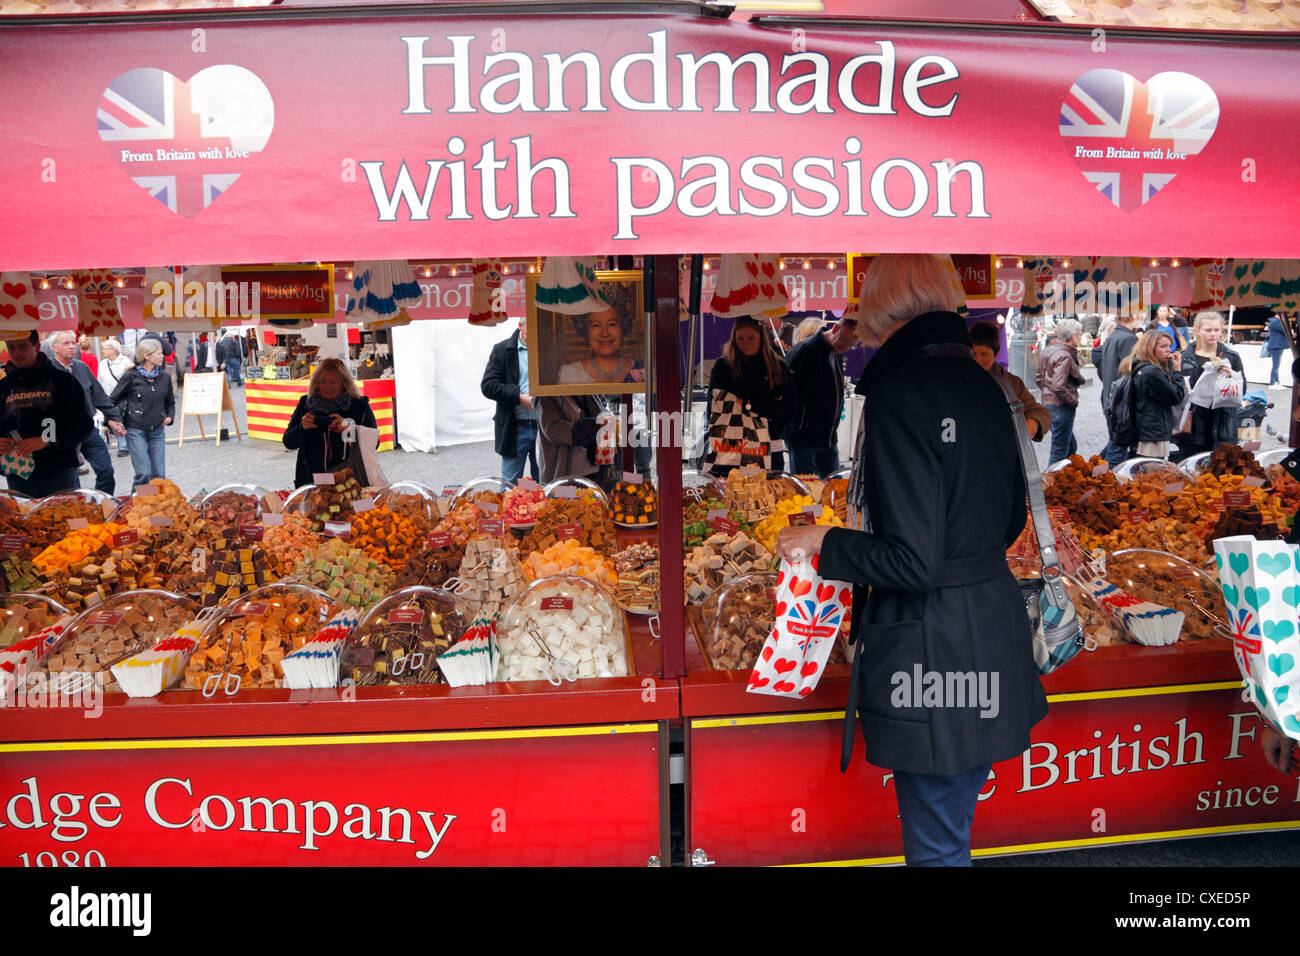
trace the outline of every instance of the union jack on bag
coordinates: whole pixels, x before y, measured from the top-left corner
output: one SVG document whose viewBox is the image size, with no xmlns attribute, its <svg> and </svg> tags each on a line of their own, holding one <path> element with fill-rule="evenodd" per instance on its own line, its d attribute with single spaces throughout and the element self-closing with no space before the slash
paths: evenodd
<svg viewBox="0 0 1300 956">
<path fill-rule="evenodd" d="M 791 562 L 782 561 L 778 577 L 774 626 L 762 648 L 746 688 L 748 692 L 798 698 L 806 697 L 815 689 L 840 632 L 840 627 L 852 601 L 852 588 L 845 582 L 821 579 L 817 570 L 818 556 L 809 557 L 796 550 L 797 559 Z"/>
</svg>

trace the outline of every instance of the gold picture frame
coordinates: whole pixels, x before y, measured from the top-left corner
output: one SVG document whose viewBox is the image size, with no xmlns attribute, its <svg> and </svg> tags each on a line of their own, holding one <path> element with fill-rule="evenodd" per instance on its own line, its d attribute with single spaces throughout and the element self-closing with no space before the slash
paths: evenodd
<svg viewBox="0 0 1300 956">
<path fill-rule="evenodd" d="M 643 306 L 644 278 L 640 270 L 597 271 L 596 278 L 601 289 L 606 292 L 618 322 L 587 325 L 587 317 L 555 313 L 536 304 L 537 275 L 527 276 L 527 332 L 530 394 L 539 396 L 636 394 L 647 392 L 648 371 L 645 367 L 646 343 L 649 330 Z M 609 349 L 611 331 L 616 331 L 618 363 L 611 372 L 606 370 L 609 355 L 597 356 L 596 349 Z M 605 379 L 602 375 L 617 374 L 622 364 L 627 366 L 626 376 L 620 379 Z"/>
</svg>

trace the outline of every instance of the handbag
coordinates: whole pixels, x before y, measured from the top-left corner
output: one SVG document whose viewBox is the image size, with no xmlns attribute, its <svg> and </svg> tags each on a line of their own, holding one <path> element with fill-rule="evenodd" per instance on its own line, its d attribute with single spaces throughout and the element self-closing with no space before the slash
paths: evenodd
<svg viewBox="0 0 1300 956">
<path fill-rule="evenodd" d="M 706 456 L 708 463 L 704 471 L 728 471 L 732 468 L 753 464 L 770 471 L 773 451 L 777 450 L 771 437 L 768 420 L 751 409 L 746 401 L 732 393 L 715 389 L 712 394 Z"/>
<path fill-rule="evenodd" d="M 1018 580 L 1029 616 L 1033 656 L 1039 674 L 1051 673 L 1075 657 L 1085 645 L 1082 624 L 1065 588 L 1062 568 L 1057 554 L 1055 537 L 1046 509 L 1041 476 L 1023 415 L 1023 407 L 1008 382 L 995 378 L 1007 396 L 1017 435 L 1019 450 L 1029 501 L 1029 511 L 1037 537 L 1042 565 L 1042 578 Z"/>
</svg>

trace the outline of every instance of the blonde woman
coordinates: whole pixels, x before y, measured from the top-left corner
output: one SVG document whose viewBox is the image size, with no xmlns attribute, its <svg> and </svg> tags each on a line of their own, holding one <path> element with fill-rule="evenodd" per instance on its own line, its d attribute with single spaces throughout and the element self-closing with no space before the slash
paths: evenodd
<svg viewBox="0 0 1300 956">
<path fill-rule="evenodd" d="M 172 423 L 175 413 L 175 400 L 172 379 L 163 370 L 164 356 L 161 344 L 154 338 L 140 338 L 136 351 L 137 365 L 122 376 L 109 398 L 117 405 L 126 431 L 126 440 L 134 471 L 133 485 L 137 486 L 165 476 L 165 427 Z"/>
<path fill-rule="evenodd" d="M 1133 453 L 1138 457 L 1167 458 L 1174 425 L 1174 409 L 1183 401 L 1186 391 L 1181 373 L 1181 355 L 1174 347 L 1174 333 L 1152 328 L 1142 334 L 1130 355 L 1119 364 L 1120 376 L 1131 375 L 1139 440 Z"/>
<path fill-rule="evenodd" d="M 350 451 L 342 435 L 350 424 L 374 428 L 378 426 L 368 399 L 361 395 L 346 365 L 340 359 L 332 357 L 321 360 L 310 380 L 307 394 L 299 400 L 282 440 L 286 448 L 298 451 L 295 478 L 295 487 L 311 484 L 314 473 L 333 472 L 343 465 Z"/>
<path fill-rule="evenodd" d="M 777 542 L 782 558 L 818 555 L 820 575 L 853 584 L 852 636 L 856 646 L 841 761 L 845 769 L 852 755 L 855 717 L 860 716 L 868 762 L 893 771 L 907 865 L 970 866 L 969 838 L 978 798 L 994 762 L 1017 757 L 1029 746 L 1031 728 L 1047 714 L 1047 701 L 1033 664 L 1029 625 L 1021 592 L 1005 561 L 1005 552 L 1026 523 L 1026 486 L 1013 419 L 1005 392 L 973 359 L 964 319 L 956 313 L 948 267 L 934 255 L 883 255 L 875 257 L 863 281 L 857 331 L 865 345 L 877 347 L 857 386 L 865 399 L 847 498 L 853 515 L 861 515 L 862 530 L 813 526 L 783 528 Z M 990 678 L 983 710 L 969 699 L 923 702 L 918 688 L 901 688 L 923 672 L 955 673 L 976 670 Z"/>
<path fill-rule="evenodd" d="M 1192 344 L 1182 351 L 1179 371 L 1189 392 L 1193 389 L 1208 366 L 1212 366 L 1217 374 L 1226 375 L 1230 372 L 1244 379 L 1243 365 L 1239 354 L 1223 343 L 1223 318 L 1219 312 L 1201 311 L 1194 318 Z M 1189 433 L 1179 439 L 1179 449 L 1182 457 L 1213 450 L 1219 442 L 1236 443 L 1236 420 L 1230 408 L 1214 409 L 1193 405 Z"/>
</svg>

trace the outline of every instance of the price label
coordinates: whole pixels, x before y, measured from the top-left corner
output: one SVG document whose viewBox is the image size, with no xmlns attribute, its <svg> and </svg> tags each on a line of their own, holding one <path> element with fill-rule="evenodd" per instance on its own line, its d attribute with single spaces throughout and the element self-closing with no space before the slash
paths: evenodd
<svg viewBox="0 0 1300 956">
<path fill-rule="evenodd" d="M 245 616 L 260 616 L 266 613 L 269 606 L 267 602 L 263 601 L 245 601 L 235 607 L 232 611 L 232 616 L 240 617 Z"/>
<path fill-rule="evenodd" d="M 86 529 L 90 525 L 87 519 L 83 517 L 75 517 L 67 520 L 68 529 L 73 531 Z"/>
<path fill-rule="evenodd" d="M 112 543 L 113 547 L 122 547 L 138 543 L 139 539 L 139 533 L 133 529 L 114 534 L 112 538 Z"/>
<path fill-rule="evenodd" d="M 1180 481 L 1176 481 L 1165 484 L 1163 488 L 1163 493 L 1169 495 L 1176 494 L 1182 491 L 1185 486 L 1185 483 Z"/>
<path fill-rule="evenodd" d="M 558 526 L 555 532 L 557 540 L 567 540 L 580 538 L 582 530 L 581 524 L 577 523 L 572 523 Z"/>
<path fill-rule="evenodd" d="M 262 541 L 265 531 L 265 527 L 261 525 L 249 524 L 251 525 L 243 525 L 239 526 L 239 532 L 245 537 L 253 541 Z"/>
<path fill-rule="evenodd" d="M 500 519 L 481 519 L 478 523 L 478 529 L 480 534 L 491 537 L 500 537 L 504 532 L 504 522 Z"/>
<path fill-rule="evenodd" d="M 446 485 L 442 491 L 442 496 L 450 498 L 459 493 L 461 486 L 459 485 Z"/>
<path fill-rule="evenodd" d="M 278 512 L 282 504 L 282 499 L 272 491 L 263 496 L 262 501 L 262 506 L 265 511 Z"/>
<path fill-rule="evenodd" d="M 1091 473 L 1093 477 L 1097 477 L 1106 473 L 1111 469 L 1107 463 L 1102 463 L 1093 467 Z"/>
<path fill-rule="evenodd" d="M 717 518 L 726 518 L 729 512 L 725 509 L 713 509 L 708 511 L 706 517 L 706 521 L 711 521 Z"/>
<path fill-rule="evenodd" d="M 331 473 L 313 473 L 313 483 L 318 486 L 333 486 L 335 483 L 334 475 Z"/>
<path fill-rule="evenodd" d="M 542 599 L 540 606 L 540 610 L 545 611 L 553 611 L 557 610 L 572 611 L 573 607 L 573 598 L 564 596 L 553 596 Z"/>
<path fill-rule="evenodd" d="M 1142 510 L 1128 512 L 1128 522 L 1134 525 L 1144 523 L 1149 520 L 1149 515 L 1147 511 Z"/>
<path fill-rule="evenodd" d="M 422 623 L 424 615 L 423 609 L 418 608 L 398 608 L 391 611 L 388 616 L 388 624 L 412 624 L 417 625 Z"/>
<path fill-rule="evenodd" d="M 532 491 L 539 490 L 540 486 L 533 479 L 526 477 L 521 477 L 516 483 L 516 487 L 520 489 Z"/>
<path fill-rule="evenodd" d="M 1262 487 L 1265 483 L 1265 479 L 1255 476 L 1245 476 L 1240 484 L 1244 487 Z"/>
<path fill-rule="evenodd" d="M 736 523 L 731 521 L 724 517 L 713 518 L 707 526 L 713 531 L 729 535 L 734 535 L 739 531 L 739 527 Z"/>
<path fill-rule="evenodd" d="M 1251 503 L 1251 497 L 1249 491 L 1239 490 L 1223 492 L 1223 503 L 1226 507 L 1235 508 L 1242 508 L 1249 507 Z"/>
<path fill-rule="evenodd" d="M 1259 450 L 1261 446 L 1260 441 L 1247 441 L 1242 444 L 1243 449 L 1250 452 L 1254 452 Z"/>
<path fill-rule="evenodd" d="M 476 502 L 476 505 L 479 511 L 484 514 L 494 514 L 498 513 L 499 508 L 497 504 L 489 501 Z"/>
<path fill-rule="evenodd" d="M 626 483 L 634 485 L 640 485 L 643 481 L 642 477 L 639 473 L 631 472 L 623 472 L 622 476 L 622 480 Z"/>
<path fill-rule="evenodd" d="M 810 526 L 816 523 L 813 515 L 805 512 L 793 513 L 788 516 L 788 522 L 789 526 Z"/>
<path fill-rule="evenodd" d="M 152 515 L 149 519 L 151 526 L 156 527 L 173 527 L 173 520 L 167 515 Z"/>
<path fill-rule="evenodd" d="M 26 547 L 27 536 L 19 534 L 6 534 L 0 536 L 0 551 L 16 551 Z"/>
<path fill-rule="evenodd" d="M 801 513 L 810 514 L 815 518 L 821 517 L 823 509 L 823 505 L 818 504 L 805 506 L 801 509 Z"/>
<path fill-rule="evenodd" d="M 554 489 L 554 497 L 562 499 L 576 499 L 577 495 L 577 488 L 572 485 L 561 485 Z"/>
<path fill-rule="evenodd" d="M 113 627 L 118 625 L 125 616 L 125 612 L 121 611 L 99 611 L 90 616 L 89 623 L 93 626 L 100 626 Z"/>
<path fill-rule="evenodd" d="M 448 532 L 436 532 L 429 535 L 427 539 L 427 544 L 429 548 L 436 549 L 443 549 L 448 548 L 451 544 L 451 534 Z"/>
<path fill-rule="evenodd" d="M 1225 513 L 1227 509 L 1226 504 L 1222 501 L 1211 503 L 1211 507 L 1216 513 L 1221 514 Z"/>
<path fill-rule="evenodd" d="M 352 507 L 353 513 L 360 513 L 375 509 L 375 503 L 372 499 L 366 498 L 362 498 L 352 502 Z"/>
<path fill-rule="evenodd" d="M 284 515 L 281 513 L 264 513 L 262 517 L 262 522 L 266 527 L 283 526 L 284 522 Z"/>
<path fill-rule="evenodd" d="M 159 491 L 158 487 L 152 483 L 148 483 L 140 486 L 135 486 L 133 494 L 137 497 L 148 497 L 157 495 Z"/>
<path fill-rule="evenodd" d="M 351 526 L 349 522 L 326 522 L 324 526 L 324 531 L 327 535 L 336 537 L 345 535 L 351 533 Z"/>
</svg>

